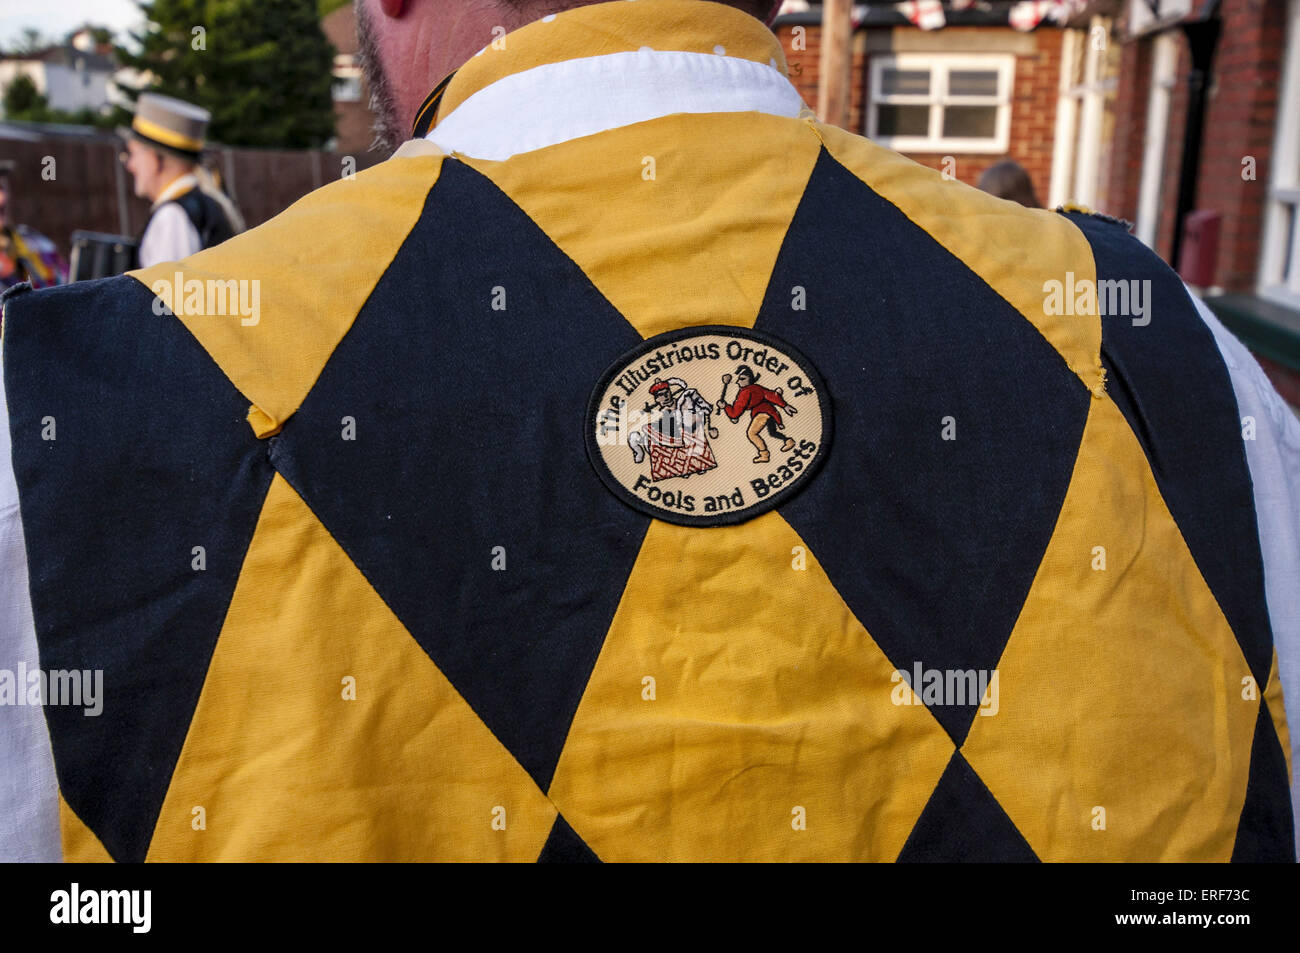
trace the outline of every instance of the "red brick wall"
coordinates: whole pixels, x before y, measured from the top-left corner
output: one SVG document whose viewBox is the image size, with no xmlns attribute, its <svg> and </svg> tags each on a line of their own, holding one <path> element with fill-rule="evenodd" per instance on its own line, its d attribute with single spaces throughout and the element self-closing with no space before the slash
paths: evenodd
<svg viewBox="0 0 1300 953">
<path fill-rule="evenodd" d="M 1006 158 L 1016 159 L 1028 170 L 1041 202 L 1046 200 L 1050 180 L 1060 66 L 1061 32 L 1055 29 L 1040 29 L 1031 34 L 1037 40 L 1034 54 L 1017 56 L 1016 60 L 1009 151 L 1004 154 L 954 154 L 956 177 L 973 185 L 988 167 Z M 793 28 L 787 25 L 777 28 L 791 68 L 791 79 L 809 106 L 816 109 L 820 42 L 820 26 L 806 26 L 806 50 L 797 52 L 792 48 Z M 854 53 L 849 130 L 865 135 L 865 104 L 868 81 L 868 57 L 861 53 Z M 987 27 L 946 27 L 934 36 L 939 38 L 973 34 L 988 37 L 1015 33 L 1009 28 Z M 945 155 L 906 153 L 916 162 L 939 169 Z"/>
<path fill-rule="evenodd" d="M 1266 196 L 1271 170 L 1271 154 L 1275 136 L 1285 36 L 1280 24 L 1285 23 L 1285 0 L 1227 0 L 1224 4 L 1224 29 L 1215 58 L 1215 82 L 1208 101 L 1205 142 L 1198 181 L 1196 207 L 1217 209 L 1223 213 L 1216 277 L 1219 284 L 1231 290 L 1253 290 L 1257 275 Z M 1242 179 L 1242 159 L 1252 155 L 1256 161 L 1254 181 Z"/>
<path fill-rule="evenodd" d="M 1131 221 L 1136 221 L 1138 204 L 1152 55 L 1151 40 L 1128 42 L 1122 47 L 1115 106 L 1115 126 L 1108 172 L 1107 203 L 1101 211 Z"/>
<path fill-rule="evenodd" d="M 1213 65 L 1214 79 L 1208 95 L 1195 207 L 1219 210 L 1222 220 L 1215 283 L 1231 291 L 1252 291 L 1256 279 L 1272 147 L 1276 129 L 1278 90 L 1284 47 L 1285 0 L 1224 0 L 1221 9 L 1223 27 Z M 1111 197 L 1107 211 L 1133 221 L 1136 216 L 1154 39 L 1149 35 L 1125 43 L 1117 93 L 1117 125 L 1109 176 Z M 1186 78 L 1191 62 L 1182 32 L 1174 30 L 1179 50 L 1165 143 L 1156 249 L 1166 260 L 1171 255 L 1187 104 Z M 1242 158 L 1255 157 L 1255 180 L 1242 180 Z"/>
<path fill-rule="evenodd" d="M 794 27 L 786 25 L 777 28 L 777 35 L 783 46 L 790 70 L 790 79 L 810 108 L 816 109 L 818 93 L 821 26 L 811 25 L 803 28 L 804 51 L 795 50 L 792 45 L 798 37 Z M 861 75 L 856 72 L 858 65 L 854 63 L 853 87 L 860 87 Z"/>
<path fill-rule="evenodd" d="M 852 56 L 850 102 L 850 129 L 858 132 L 866 128 L 866 110 L 869 80 L 867 53 L 855 50 Z"/>
</svg>

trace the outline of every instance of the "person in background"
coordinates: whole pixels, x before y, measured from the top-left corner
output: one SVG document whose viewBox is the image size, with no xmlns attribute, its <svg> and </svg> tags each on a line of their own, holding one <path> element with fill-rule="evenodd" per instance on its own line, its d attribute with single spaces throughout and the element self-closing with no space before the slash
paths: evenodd
<svg viewBox="0 0 1300 953">
<path fill-rule="evenodd" d="M 37 288 L 66 283 L 68 276 L 67 265 L 53 242 L 40 232 L 28 226 L 12 224 L 11 209 L 13 191 L 11 175 L 14 163 L 10 160 L 0 164 L 0 291 L 22 282 L 29 282 Z"/>
<path fill-rule="evenodd" d="M 1028 208 L 1042 208 L 1035 192 L 1032 181 L 1027 171 L 1016 161 L 1008 159 L 989 167 L 978 179 L 978 188 L 997 197 L 1014 201 Z"/>
<path fill-rule="evenodd" d="M 155 93 L 141 93 L 131 127 L 119 130 L 126 140 L 126 149 L 119 157 L 133 177 L 135 194 L 154 203 L 139 242 L 138 267 L 144 268 L 167 261 L 178 260 L 219 243 L 243 230 L 242 219 L 231 201 L 219 189 L 199 163 L 211 114 L 196 105 Z"/>
</svg>

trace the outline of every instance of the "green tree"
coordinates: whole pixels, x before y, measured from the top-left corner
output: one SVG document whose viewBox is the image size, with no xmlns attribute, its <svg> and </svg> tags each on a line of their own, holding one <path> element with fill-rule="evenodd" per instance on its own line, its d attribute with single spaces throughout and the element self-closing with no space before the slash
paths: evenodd
<svg viewBox="0 0 1300 953">
<path fill-rule="evenodd" d="M 289 148 L 318 148 L 334 135 L 332 71 L 335 50 L 319 29 L 317 0 L 136 0 L 149 24 L 144 32 L 133 37 L 140 49 L 116 48 L 120 63 L 149 73 L 153 82 L 146 88 L 200 105 L 213 113 L 209 137 L 226 145 Z"/>
<path fill-rule="evenodd" d="M 6 86 L 0 106 L 6 119 L 45 122 L 49 111 L 46 97 L 41 94 L 33 80 L 27 74 L 20 74 Z"/>
</svg>

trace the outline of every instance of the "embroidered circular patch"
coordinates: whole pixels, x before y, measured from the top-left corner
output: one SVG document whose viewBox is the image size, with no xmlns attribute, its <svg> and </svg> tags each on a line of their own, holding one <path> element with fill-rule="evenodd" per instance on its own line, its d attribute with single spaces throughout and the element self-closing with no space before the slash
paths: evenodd
<svg viewBox="0 0 1300 953">
<path fill-rule="evenodd" d="M 616 361 L 601 377 L 591 396 L 585 425 L 588 457 L 604 483 L 622 500 L 650 515 L 676 524 L 706 526 L 744 522 L 783 503 L 807 483 L 826 455 L 831 435 L 830 400 L 823 381 L 807 359 L 791 346 L 762 333 L 741 328 L 715 325 L 680 329 L 650 338 Z"/>
</svg>

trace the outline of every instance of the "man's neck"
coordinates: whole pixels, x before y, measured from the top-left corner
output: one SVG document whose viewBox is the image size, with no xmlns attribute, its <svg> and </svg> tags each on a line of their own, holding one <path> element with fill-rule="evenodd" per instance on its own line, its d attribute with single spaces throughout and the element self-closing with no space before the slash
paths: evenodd
<svg viewBox="0 0 1300 953">
<path fill-rule="evenodd" d="M 159 189 L 154 198 L 153 203 L 155 207 L 165 202 L 173 199 L 183 194 L 191 188 L 197 182 L 192 170 L 183 170 L 169 179 L 166 185 Z"/>
<path fill-rule="evenodd" d="M 436 104 L 423 109 L 415 134 L 424 135 L 442 150 L 495 161 L 620 126 L 648 121 L 675 113 L 727 113 L 752 111 L 794 118 L 805 110 L 797 89 L 789 82 L 780 41 L 756 19 L 730 6 L 693 0 L 649 0 L 638 3 L 608 3 L 584 6 L 526 26 L 475 54 L 455 75 Z"/>
</svg>

